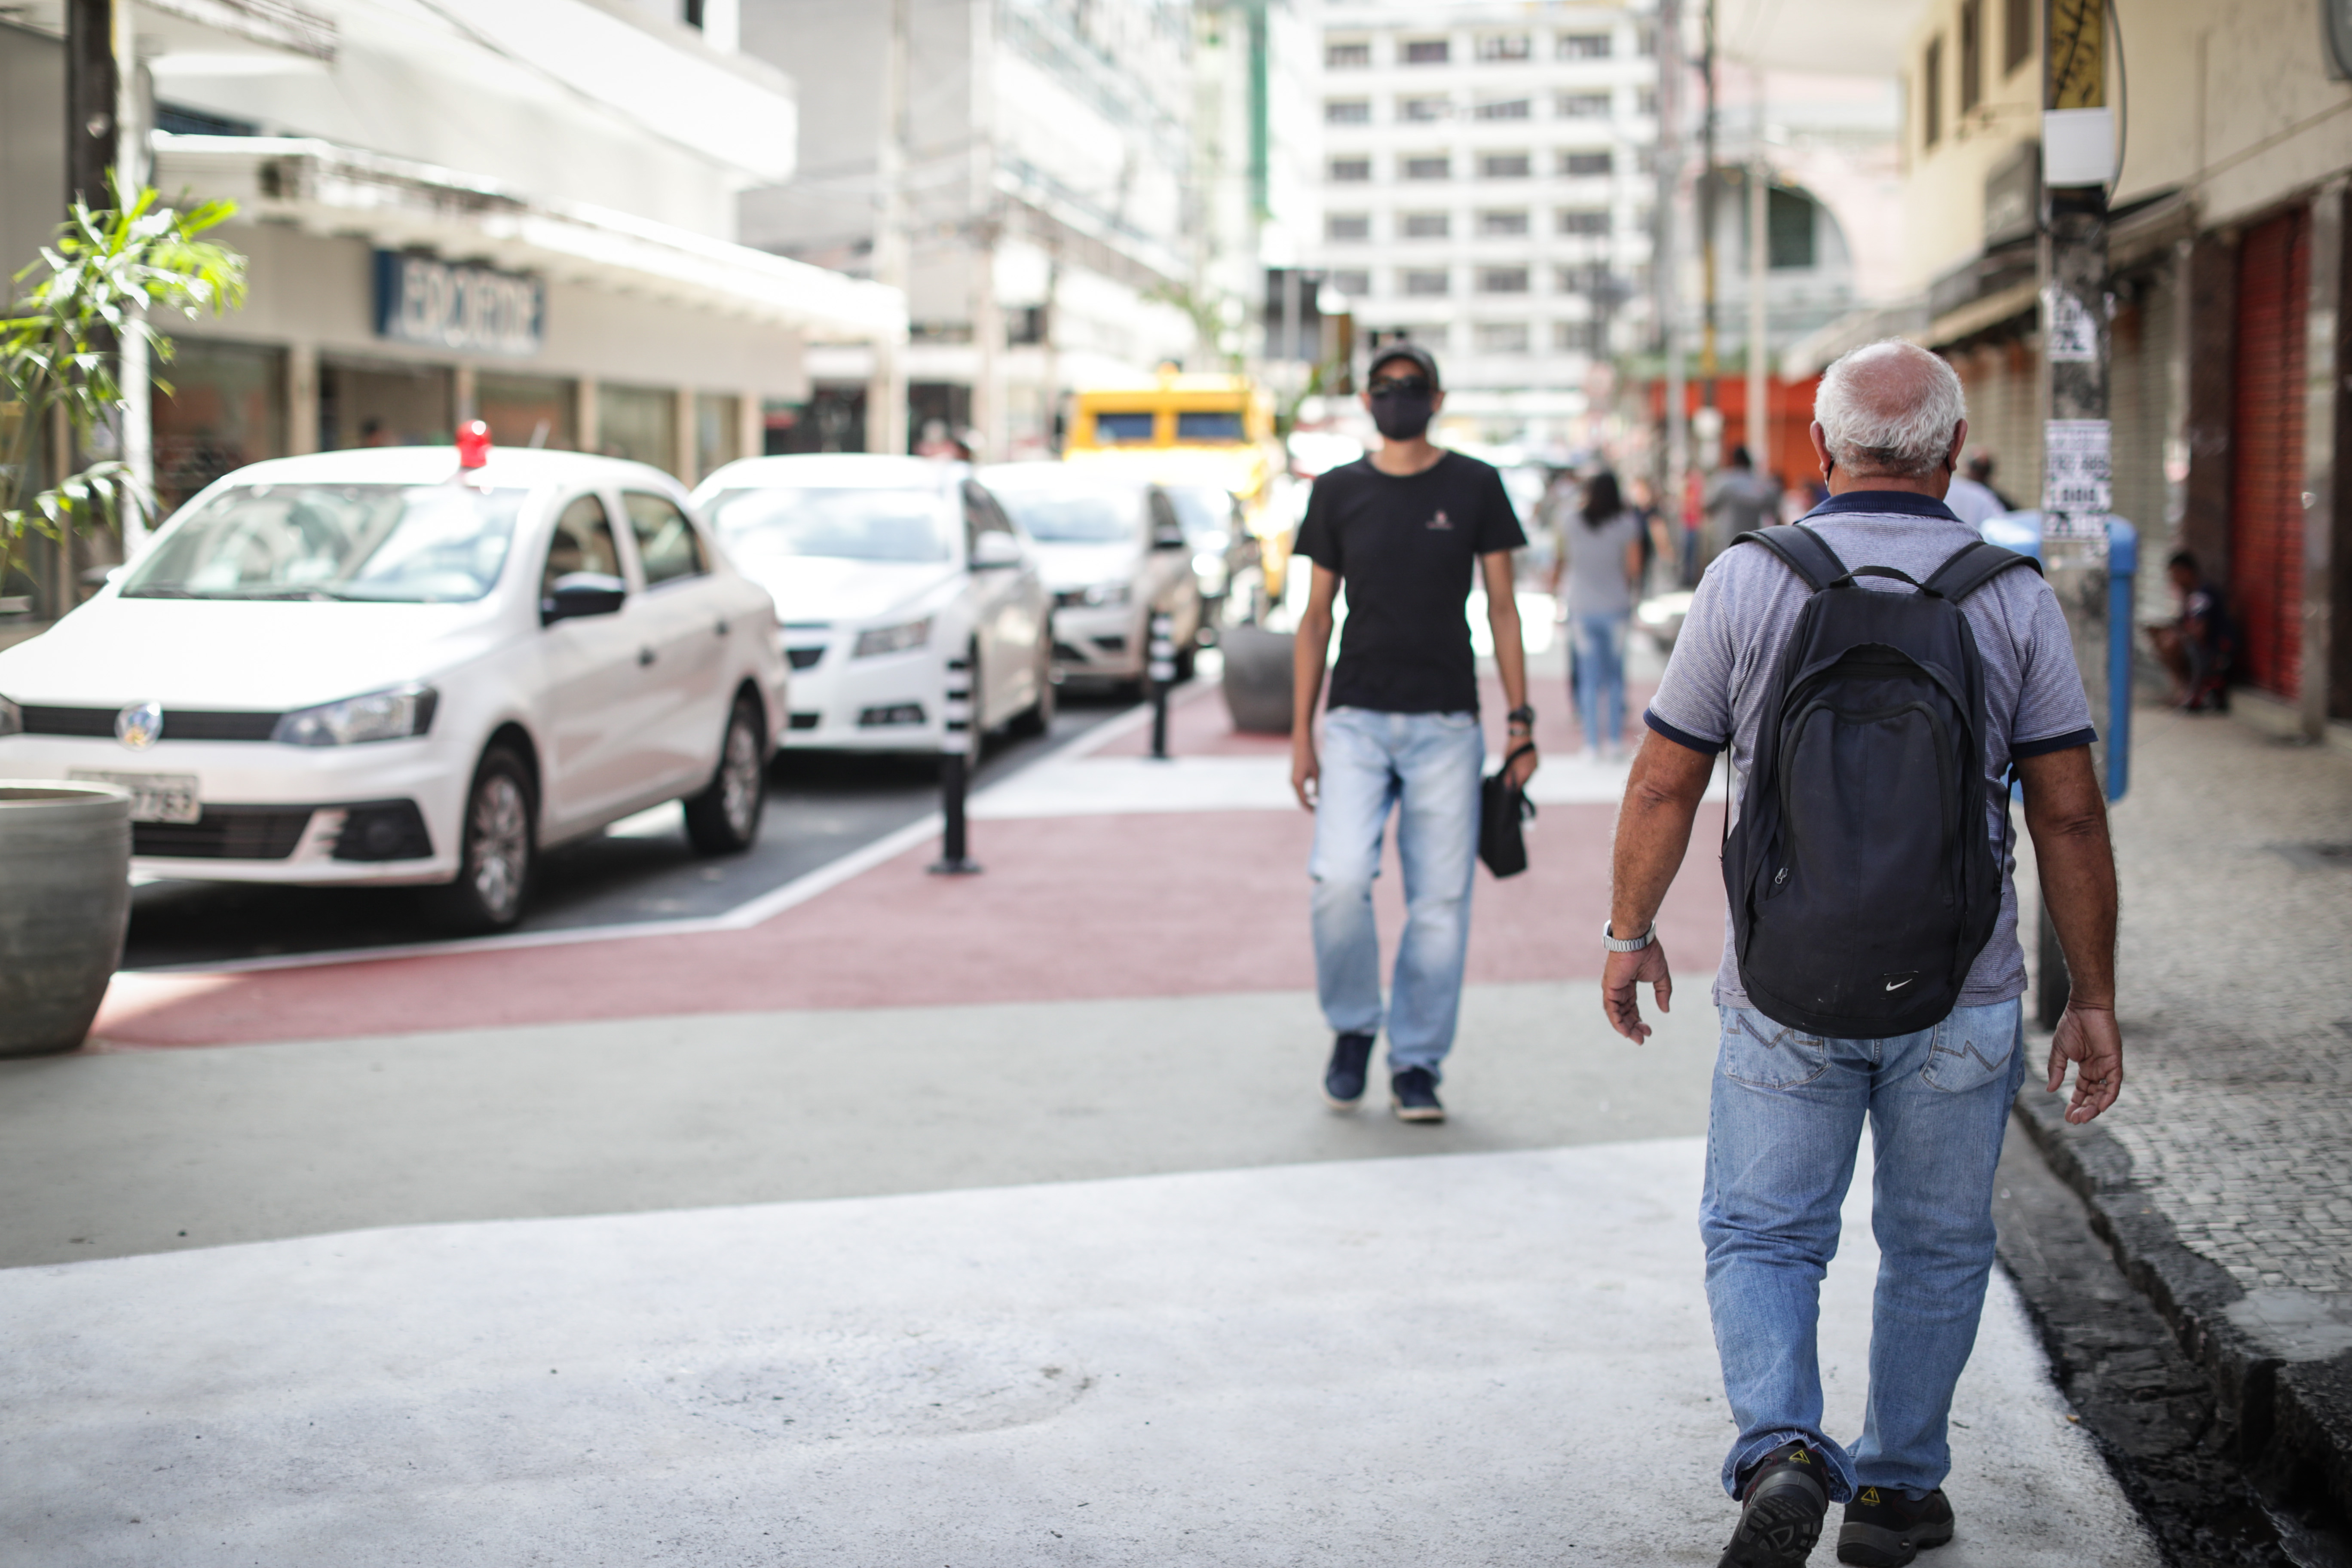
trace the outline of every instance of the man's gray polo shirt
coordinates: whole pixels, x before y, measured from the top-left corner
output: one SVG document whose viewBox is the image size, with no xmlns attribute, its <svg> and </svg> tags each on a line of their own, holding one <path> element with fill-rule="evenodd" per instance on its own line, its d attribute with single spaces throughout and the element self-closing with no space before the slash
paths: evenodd
<svg viewBox="0 0 2352 1568">
<path fill-rule="evenodd" d="M 1669 740 L 1712 755 L 1731 737 L 1735 803 L 1749 765 L 1771 676 L 1810 591 L 1770 551 L 1731 549 L 1709 566 L 1697 589 L 1662 681 L 1644 718 L 1650 728 Z M 1963 603 L 1984 666 L 1987 697 L 1987 831 L 1998 844 L 2006 833 L 2006 774 L 2012 756 L 2032 756 L 2090 743 L 2095 734 L 2066 624 L 2053 591 L 2035 573 L 2015 570 L 2001 574 Z M 1893 567 L 1922 581 L 1978 533 L 1934 499 L 1902 491 L 1852 491 L 1829 499 L 1806 520 L 1849 568 L 1867 564 Z M 1972 968 L 1958 1005 L 1983 1005 L 2019 996 L 2025 990 L 2011 856 L 2004 867 L 2001 915 L 1990 940 Z M 1745 1007 L 1727 915 L 1725 944 L 1714 992 L 1718 1005 Z M 1899 583 L 1867 577 L 1857 580 L 1868 591 L 1913 592 Z"/>
</svg>

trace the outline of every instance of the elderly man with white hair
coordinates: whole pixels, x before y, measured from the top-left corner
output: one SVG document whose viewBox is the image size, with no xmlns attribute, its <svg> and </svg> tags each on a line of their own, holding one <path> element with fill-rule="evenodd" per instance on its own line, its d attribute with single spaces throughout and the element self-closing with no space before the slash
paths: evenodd
<svg viewBox="0 0 2352 1568">
<path fill-rule="evenodd" d="M 1792 644 L 1809 659 L 1831 610 L 1909 625 L 1937 617 L 1958 658 L 1913 672 L 1969 691 L 1983 740 L 1980 790 L 1962 753 L 1914 745 L 1916 765 L 1962 780 L 1987 843 L 1968 845 L 1966 816 L 1895 811 L 1883 829 L 1978 857 L 1980 951 L 1953 941 L 1942 973 L 1888 973 L 1864 1005 L 1899 1010 L 1903 988 L 1946 987 L 1950 1005 L 1932 1026 L 1859 1039 L 1774 1020 L 1793 1011 L 1785 993 L 1765 991 L 1753 934 L 1803 846 L 1790 849 L 1777 877 L 1730 889 L 1751 944 L 1738 947 L 1731 918 L 1713 990 L 1721 1022 L 1701 1216 L 1709 1302 L 1729 1405 L 1738 1427 L 1721 1476 L 1743 1509 L 1720 1563 L 1727 1568 L 1796 1568 L 1816 1543 L 1830 1500 L 1845 1504 L 1837 1552 L 1842 1563 L 1893 1568 L 1954 1537 L 1947 1426 L 1953 1389 L 1971 1351 L 1995 1249 L 1990 1199 L 2007 1116 L 2025 1072 L 2021 998 L 2025 988 L 2007 807 L 2013 776 L 2074 989 L 2046 1067 L 2052 1093 L 2077 1066 L 2067 1121 L 2086 1123 L 2116 1100 L 2123 1052 L 2114 1013 L 2115 882 L 2102 794 L 2090 760 L 2091 715 L 2059 603 L 2037 574 L 1985 550 L 1942 500 L 1968 433 L 1962 387 L 1949 365 L 1923 348 L 1889 340 L 1845 354 L 1822 378 L 1811 436 L 1830 495 L 1801 526 L 1717 559 L 1702 580 L 1654 700 L 1618 823 L 1603 991 L 1611 1025 L 1636 1043 L 1646 1037 L 1636 986 L 1670 1006 L 1671 972 L 1652 922 L 1684 857 L 1716 754 L 1728 746 L 1736 783 L 1761 766 L 1769 795 L 1734 794 L 1757 825 L 1868 817 L 1874 799 L 1918 798 L 1885 768 L 1858 782 L 1837 770 L 1874 744 L 1869 723 L 1905 716 L 1858 710 L 1811 772 L 1779 764 L 1809 743 L 1782 693 L 1828 668 L 1781 657 Z M 1874 1227 L 1880 1247 L 1864 1430 L 1849 1447 L 1824 1431 L 1817 1346 L 1818 1299 L 1866 1118 L 1874 1132 Z M 1874 822 L 1839 861 L 1811 861 L 1812 882 L 1783 910 L 1867 901 Z M 1854 941 L 1847 935 L 1781 929 L 1777 951 L 1833 971 Z M 1889 921 L 1934 918 L 1937 891 L 1906 882 L 1893 889 Z M 1838 597 L 1854 593 L 1918 595 L 1916 606 Z M 1850 643 L 1866 665 L 1886 648 Z"/>
</svg>

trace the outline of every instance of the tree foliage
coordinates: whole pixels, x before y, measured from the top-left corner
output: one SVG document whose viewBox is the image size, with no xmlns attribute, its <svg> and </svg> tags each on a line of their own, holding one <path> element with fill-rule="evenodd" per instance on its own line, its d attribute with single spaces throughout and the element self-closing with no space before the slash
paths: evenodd
<svg viewBox="0 0 2352 1568">
<path fill-rule="evenodd" d="M 201 236 L 233 216 L 236 204 L 218 200 L 178 207 L 163 205 L 158 191 L 148 186 L 112 208 L 93 208 L 76 201 L 49 247 L 15 279 L 28 289 L 0 326 L 0 373 L 6 401 L 0 414 L 0 584 L 5 584 L 28 532 L 58 541 L 100 525 L 119 526 L 126 515 L 152 516 L 152 497 L 142 493 L 126 464 L 111 457 L 74 468 L 43 449 L 61 418 L 77 455 L 90 448 L 92 434 L 113 420 L 124 404 L 119 372 L 122 344 L 143 340 L 153 365 L 170 362 L 173 342 L 151 325 L 151 312 L 172 310 L 191 318 L 206 310 L 217 315 L 241 306 L 247 289 L 244 257 Z"/>
</svg>

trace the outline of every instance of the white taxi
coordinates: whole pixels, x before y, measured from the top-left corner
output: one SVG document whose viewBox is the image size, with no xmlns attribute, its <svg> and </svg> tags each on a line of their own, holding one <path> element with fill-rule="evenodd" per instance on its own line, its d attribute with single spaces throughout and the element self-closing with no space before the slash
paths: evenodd
<svg viewBox="0 0 2352 1568">
<path fill-rule="evenodd" d="M 233 472 L 190 500 L 130 567 L 44 635 L 0 652 L 0 777 L 104 780 L 131 792 L 134 872 L 152 876 L 285 883 L 435 885 L 445 920 L 465 930 L 502 930 L 522 915 L 540 852 L 660 802 L 683 798 L 689 838 L 705 854 L 743 850 L 758 835 L 768 760 L 787 710 L 785 671 L 771 600 L 714 549 L 677 482 L 646 465 L 557 451 L 489 449 L 478 433 L 460 447 L 355 450 L 263 462 Z"/>
</svg>

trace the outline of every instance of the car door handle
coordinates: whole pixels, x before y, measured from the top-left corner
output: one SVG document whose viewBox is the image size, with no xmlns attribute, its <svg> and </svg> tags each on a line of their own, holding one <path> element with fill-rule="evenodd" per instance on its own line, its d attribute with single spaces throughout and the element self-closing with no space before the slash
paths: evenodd
<svg viewBox="0 0 2352 1568">
<path fill-rule="evenodd" d="M 642 667 L 650 666 L 656 662 L 656 655 L 650 647 L 641 647 L 637 654 L 637 663 Z"/>
</svg>

